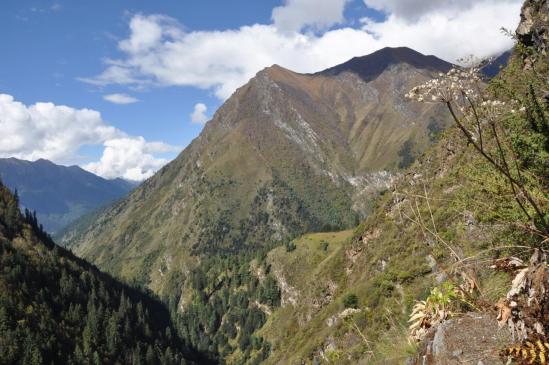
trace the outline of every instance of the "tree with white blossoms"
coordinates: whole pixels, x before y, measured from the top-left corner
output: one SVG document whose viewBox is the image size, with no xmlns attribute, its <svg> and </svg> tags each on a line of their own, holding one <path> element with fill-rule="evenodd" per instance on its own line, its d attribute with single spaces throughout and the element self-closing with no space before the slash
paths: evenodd
<svg viewBox="0 0 549 365">
<path fill-rule="evenodd" d="M 529 190 L 527 181 L 528 177 L 517 157 L 515 149 L 503 122 L 507 119 L 520 113 L 527 117 L 528 111 L 518 100 L 511 100 L 506 102 L 487 98 L 486 87 L 481 77 L 478 65 L 465 68 L 454 67 L 446 74 L 440 73 L 438 77 L 414 88 L 405 96 L 410 99 L 426 103 L 441 103 L 446 106 L 453 120 L 466 139 L 494 169 L 506 179 L 512 192 L 514 199 L 531 224 L 527 229 L 531 230 L 546 240 L 549 234 L 549 224 L 538 200 L 533 192 Z"/>
</svg>

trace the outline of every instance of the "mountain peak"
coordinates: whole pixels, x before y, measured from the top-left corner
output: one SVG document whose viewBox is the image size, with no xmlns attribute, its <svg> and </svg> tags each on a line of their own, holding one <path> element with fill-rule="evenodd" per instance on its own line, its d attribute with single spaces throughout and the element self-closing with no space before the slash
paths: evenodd
<svg viewBox="0 0 549 365">
<path fill-rule="evenodd" d="M 257 75 L 265 74 L 272 78 L 277 78 L 277 76 L 292 74 L 296 73 L 292 71 L 277 64 L 273 64 L 272 66 L 266 67 L 257 73 L 259 74 Z"/>
<path fill-rule="evenodd" d="M 57 166 L 52 161 L 42 158 L 38 159 L 33 162 L 37 165 L 48 166 Z"/>
<path fill-rule="evenodd" d="M 453 65 L 432 55 L 425 55 L 407 47 L 386 47 L 367 55 L 353 58 L 346 62 L 320 72 L 318 74 L 331 75 L 337 75 L 344 72 L 351 72 L 357 74 L 366 81 L 370 81 L 375 78 L 391 65 L 405 63 L 419 69 L 427 69 L 432 71 L 447 72 Z"/>
<path fill-rule="evenodd" d="M 289 71 L 289 70 L 277 64 L 272 64 L 274 65 L 269 66 L 264 69 L 266 71 Z"/>
</svg>

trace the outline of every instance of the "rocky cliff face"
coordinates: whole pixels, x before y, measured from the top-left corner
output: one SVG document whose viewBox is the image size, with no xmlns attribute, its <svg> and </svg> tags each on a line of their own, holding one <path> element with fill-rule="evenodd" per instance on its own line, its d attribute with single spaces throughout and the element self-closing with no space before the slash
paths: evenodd
<svg viewBox="0 0 549 365">
<path fill-rule="evenodd" d="M 195 260 L 189 256 L 252 248 L 280 241 L 304 232 L 352 227 L 370 208 L 368 203 L 377 192 L 386 188 L 399 168 L 406 166 L 433 141 L 436 133 L 445 127 L 446 121 L 437 108 L 413 103 L 404 99 L 404 93 L 413 86 L 452 66 L 431 56 L 424 56 L 410 49 L 385 49 L 315 75 L 297 74 L 276 65 L 263 70 L 241 88 L 219 109 L 198 138 L 172 162 L 143 184 L 126 199 L 107 209 L 90 224 L 68 232 L 63 242 L 99 266 L 128 279 L 137 280 L 159 290 L 174 272 L 184 274 Z M 358 195 L 364 203 L 355 204 Z"/>
<path fill-rule="evenodd" d="M 516 36 L 519 41 L 526 46 L 535 49 L 537 54 L 547 57 L 549 50 L 549 1 L 545 0 L 528 0 L 523 5 L 521 13 L 521 20 L 516 32 Z M 535 57 L 523 55 L 524 67 L 528 69 L 532 68 L 535 63 L 540 61 Z M 549 89 L 544 90 L 544 97 L 545 103 L 549 103 Z M 542 59 L 542 64 L 544 63 Z"/>
<path fill-rule="evenodd" d="M 527 0 L 522 7 L 521 16 L 521 21 L 516 31 L 516 35 L 520 42 L 527 46 L 532 46 L 543 53 L 547 52 L 547 46 L 549 42 L 549 1 L 545 0 Z"/>
</svg>

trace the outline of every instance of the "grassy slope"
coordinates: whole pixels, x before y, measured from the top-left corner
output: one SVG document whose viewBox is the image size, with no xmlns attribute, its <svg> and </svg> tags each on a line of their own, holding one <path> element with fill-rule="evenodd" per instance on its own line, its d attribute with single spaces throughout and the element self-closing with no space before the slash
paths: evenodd
<svg viewBox="0 0 549 365">
<path fill-rule="evenodd" d="M 428 236 L 424 236 L 416 225 L 400 217 L 394 195 L 389 193 L 380 202 L 375 213 L 352 234 L 348 231 L 334 234 L 307 235 L 297 240 L 297 250 L 285 253 L 284 248 L 277 248 L 268 255 L 274 270 L 282 272 L 285 279 L 299 294 L 296 306 L 290 304 L 274 312 L 261 333 L 273 343 L 273 354 L 268 363 L 299 363 L 304 359 L 309 361 L 320 356 L 321 349 L 339 363 L 355 364 L 359 361 L 401 364 L 412 350 L 406 341 L 406 320 L 414 300 L 425 297 L 441 272 L 430 266 L 428 256 L 432 254 L 436 261 L 442 263 L 449 259 L 448 251 Z M 464 185 L 459 173 L 459 166 L 467 166 L 470 155 L 466 153 L 437 160 L 437 153 L 445 154 L 443 145 L 429 155 L 429 171 L 421 164 L 417 164 L 398 186 L 416 194 L 422 194 L 424 182 L 432 199 L 431 207 L 438 232 L 466 255 L 472 255 L 494 244 L 494 227 L 482 228 L 478 222 L 467 224 L 471 212 L 459 203 L 461 196 L 471 194 L 473 187 Z M 344 310 L 342 299 L 349 291 L 358 295 L 360 312 L 329 326 L 327 321 Z M 499 284 L 506 278 L 494 277 L 488 273 L 480 280 L 486 297 L 495 298 L 505 289 L 494 285 L 494 281 Z M 318 239 L 327 239 L 330 243 L 328 254 L 322 257 Z M 429 216 L 427 205 L 419 201 L 421 211 L 425 219 Z M 437 177 L 437 162 L 444 165 L 445 173 Z M 416 171 L 422 171 L 422 178 L 412 179 Z M 399 204 L 404 212 L 407 208 L 407 200 Z M 364 342 L 363 335 L 372 343 Z M 417 185 L 409 186 L 413 180 Z"/>
<path fill-rule="evenodd" d="M 347 283 L 344 273 L 340 270 L 345 245 L 353 235 L 351 230 L 341 232 L 307 234 L 293 241 L 296 246 L 295 250 L 288 253 L 284 247 L 279 247 L 270 252 L 268 259 L 272 266 L 272 271 L 279 280 L 284 280 L 288 285 L 282 289 L 282 300 L 287 303 L 295 300 L 297 305 L 289 304 L 274 312 L 260 334 L 270 340 L 273 346 L 273 355 L 268 362 L 275 362 L 283 358 L 287 361 L 304 357 L 320 345 L 316 342 L 329 334 L 331 329 L 324 325 L 324 321 L 329 314 L 339 309 L 340 305 L 335 301 L 325 309 L 321 307 L 333 297 L 337 296 Z M 326 252 L 322 246 L 323 242 L 329 243 Z M 301 324 L 310 320 L 309 324 L 303 329 Z M 285 356 L 292 354 L 290 358 Z"/>
</svg>

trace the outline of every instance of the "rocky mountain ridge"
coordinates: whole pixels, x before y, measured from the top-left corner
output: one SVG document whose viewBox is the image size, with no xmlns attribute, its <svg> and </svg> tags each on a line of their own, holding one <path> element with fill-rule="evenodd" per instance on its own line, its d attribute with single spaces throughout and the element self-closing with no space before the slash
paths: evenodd
<svg viewBox="0 0 549 365">
<path fill-rule="evenodd" d="M 374 70 L 378 75 L 367 82 L 355 69 L 356 60 L 341 66 L 335 74 L 333 70 L 311 75 L 298 74 L 275 65 L 261 71 L 222 105 L 200 135 L 173 161 L 144 183 L 127 198 L 107 209 L 91 224 L 68 232 L 62 242 L 101 267 L 125 278 L 142 282 L 161 292 L 167 271 L 193 266 L 194 259 L 183 251 L 188 250 L 195 254 L 240 250 L 250 250 L 284 240 L 305 232 L 353 227 L 368 211 L 373 197 L 386 188 L 399 169 L 405 167 L 432 142 L 447 123 L 447 119 L 439 117 L 440 108 L 409 103 L 403 95 L 411 86 L 449 68 L 449 64 L 404 48 L 394 50 L 384 49 L 361 59 L 367 69 L 381 59 L 384 67 Z M 363 196 L 361 203 L 357 203 L 357 196 Z M 423 60 L 422 68 L 414 67 Z"/>
</svg>

